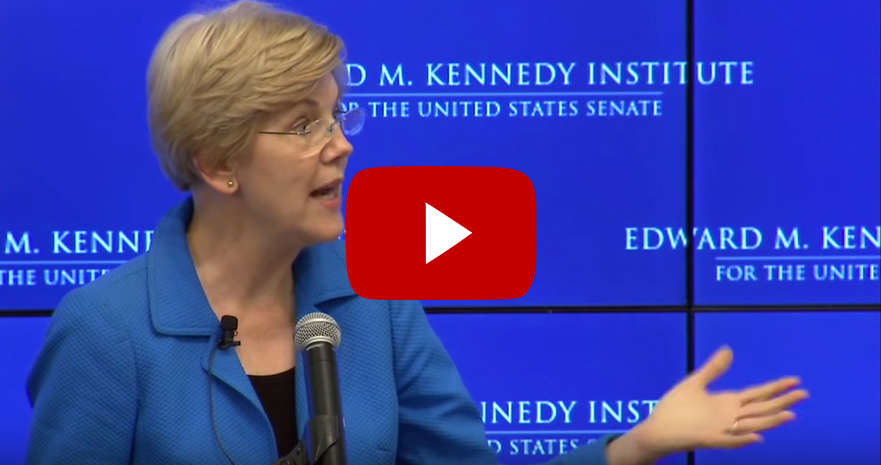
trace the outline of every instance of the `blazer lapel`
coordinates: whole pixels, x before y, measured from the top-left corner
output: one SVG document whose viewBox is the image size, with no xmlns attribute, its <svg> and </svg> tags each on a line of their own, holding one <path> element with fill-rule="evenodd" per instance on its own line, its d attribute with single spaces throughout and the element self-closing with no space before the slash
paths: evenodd
<svg viewBox="0 0 881 465">
<path fill-rule="evenodd" d="M 314 246 L 303 250 L 293 264 L 296 287 L 296 304 L 297 320 L 310 313 L 322 311 L 334 318 L 333 300 L 356 295 L 349 282 L 344 255 L 340 250 L 340 241 Z M 306 426 L 310 418 L 307 390 L 307 382 L 304 370 L 304 359 L 302 350 L 297 347 L 297 365 L 295 370 L 297 422 L 301 442 L 305 441 Z"/>
<path fill-rule="evenodd" d="M 151 248 L 147 255 L 147 265 L 149 305 L 153 327 L 158 333 L 178 337 L 200 337 L 206 340 L 200 366 L 212 381 L 212 397 L 209 428 L 215 420 L 224 445 L 235 460 L 253 460 L 259 457 L 271 457 L 275 455 L 272 426 L 236 354 L 235 349 L 220 350 L 217 346 L 222 334 L 219 321 L 202 289 L 186 240 L 186 230 L 192 215 L 192 199 L 188 198 L 169 212 L 156 228 Z M 238 395 L 242 396 L 253 410 L 253 416 L 223 421 L 222 417 L 235 411 L 229 403 L 229 396 L 220 396 L 220 390 L 231 389 Z M 208 395 L 208 381 L 204 387 Z"/>
<path fill-rule="evenodd" d="M 302 352 L 298 350 L 296 355 L 297 365 L 295 369 L 295 397 L 297 422 L 298 440 L 305 445 L 306 435 L 306 426 L 310 416 L 308 404 L 306 381 L 303 366 L 304 362 Z"/>
<path fill-rule="evenodd" d="M 222 350 L 217 347 L 220 339 L 220 335 L 212 335 L 202 357 L 202 366 L 204 370 L 216 379 L 247 399 L 255 409 L 262 410 L 262 405 L 233 348 Z"/>
<path fill-rule="evenodd" d="M 233 348 L 222 350 L 216 347 L 221 337 L 216 334 L 211 336 L 202 358 L 202 366 L 212 383 L 210 400 L 211 408 L 211 421 L 216 426 L 218 434 L 233 460 L 238 463 L 254 461 L 266 463 L 272 463 L 277 457 L 276 447 L 273 441 L 274 431 L 268 417 L 263 410 L 259 399 Z M 230 389 L 237 395 L 246 399 L 249 411 L 246 417 L 241 417 L 241 409 L 237 409 L 235 400 L 230 401 L 229 395 L 221 395 L 222 391 Z"/>
<path fill-rule="evenodd" d="M 151 248 L 147 255 L 148 280 L 151 318 L 156 331 L 165 335 L 188 337 L 205 337 L 207 341 L 201 359 L 202 369 L 218 382 L 212 388 L 231 389 L 246 400 L 262 420 L 258 431 L 253 422 L 217 422 L 222 438 L 233 457 L 241 457 L 245 454 L 276 454 L 270 439 L 255 444 L 247 437 L 273 438 L 271 424 L 236 354 L 235 349 L 219 350 L 217 346 L 221 336 L 219 320 L 211 308 L 197 275 L 186 239 L 186 230 L 193 213 L 192 199 L 188 198 L 167 214 L 156 228 Z M 322 311 L 334 316 L 334 300 L 356 295 L 349 282 L 345 261 L 344 244 L 338 241 L 304 249 L 292 265 L 295 277 L 297 320 L 311 312 Z M 305 429 L 309 419 L 307 388 L 303 367 L 304 362 L 302 352 L 297 350 L 297 366 L 295 370 L 297 425 L 301 441 L 305 439 Z M 255 429 L 247 433 L 240 430 L 247 427 Z M 217 408 L 218 395 L 215 389 L 214 401 Z"/>
</svg>

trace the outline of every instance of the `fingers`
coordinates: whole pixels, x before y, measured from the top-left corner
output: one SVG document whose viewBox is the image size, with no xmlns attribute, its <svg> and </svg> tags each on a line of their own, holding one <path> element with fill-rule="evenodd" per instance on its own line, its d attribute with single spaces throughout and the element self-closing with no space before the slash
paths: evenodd
<svg viewBox="0 0 881 465">
<path fill-rule="evenodd" d="M 751 434 L 776 428 L 783 424 L 791 421 L 795 418 L 795 414 L 790 411 L 783 411 L 770 415 L 761 417 L 745 418 L 737 421 L 737 431 L 732 434 L 735 436 L 746 434 Z"/>
<path fill-rule="evenodd" d="M 715 352 L 705 364 L 697 371 L 693 374 L 693 379 L 702 385 L 706 386 L 717 379 L 729 369 L 733 361 L 733 353 L 730 347 L 724 346 Z"/>
<path fill-rule="evenodd" d="M 800 389 L 785 394 L 781 396 L 762 401 L 757 401 L 749 404 L 741 408 L 740 418 L 744 418 L 757 417 L 775 414 L 781 411 L 786 410 L 808 398 L 807 391 Z"/>
<path fill-rule="evenodd" d="M 744 390 L 741 394 L 741 401 L 743 405 L 754 402 L 768 399 L 775 396 L 800 384 L 801 380 L 797 377 L 788 377 L 767 383 Z"/>
</svg>

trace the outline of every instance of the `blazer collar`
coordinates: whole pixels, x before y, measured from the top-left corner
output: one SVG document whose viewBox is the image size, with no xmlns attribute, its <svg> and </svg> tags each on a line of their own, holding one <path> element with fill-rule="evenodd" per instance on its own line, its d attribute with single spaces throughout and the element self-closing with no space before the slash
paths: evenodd
<svg viewBox="0 0 881 465">
<path fill-rule="evenodd" d="M 150 250 L 147 254 L 147 268 L 149 307 L 154 327 L 160 333 L 183 336 L 211 336 L 219 333 L 219 320 L 212 310 L 199 280 L 186 238 L 186 232 L 193 213 L 193 200 L 189 197 L 169 211 L 156 228 Z M 324 303 L 334 299 L 356 295 L 350 284 L 346 269 L 344 245 L 340 240 L 307 248 L 302 251 L 292 265 L 296 283 L 298 319 L 304 311 L 314 311 Z"/>
</svg>

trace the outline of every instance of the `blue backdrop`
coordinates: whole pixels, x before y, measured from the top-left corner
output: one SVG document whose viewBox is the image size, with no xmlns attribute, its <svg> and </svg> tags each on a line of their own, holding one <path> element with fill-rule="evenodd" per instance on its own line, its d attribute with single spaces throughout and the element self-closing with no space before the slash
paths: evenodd
<svg viewBox="0 0 881 465">
<path fill-rule="evenodd" d="M 47 317 L 32 316 L 16 318 L 0 318 L 0 334 L 4 334 L 4 345 L 0 353 L 0 365 L 3 371 L 3 377 L 0 383 L 0 408 L 4 410 L 4 415 L 0 416 L 0 447 L 5 461 L 10 464 L 23 464 L 28 440 L 31 411 L 25 387 L 25 381 L 32 365 L 35 361 L 50 321 Z"/>
<path fill-rule="evenodd" d="M 687 305 L 686 247 L 691 239 L 696 247 L 694 281 L 696 304 L 878 304 L 881 300 L 881 194 L 879 82 L 878 2 L 850 2 L 830 15 L 825 7 L 779 2 L 768 8 L 757 2 L 703 2 L 695 8 L 694 62 L 687 63 L 686 4 L 647 2 L 562 2 L 536 10 L 529 3 L 512 4 L 498 17 L 490 7 L 462 16 L 466 1 L 413 5 L 390 1 L 379 8 L 359 2 L 336 2 L 333 9 L 311 1 L 295 7 L 330 25 L 348 40 L 351 89 L 346 105 L 364 107 L 370 117 L 363 133 L 356 137 L 352 173 L 367 167 L 411 164 L 490 165 L 515 168 L 529 175 L 536 187 L 539 219 L 537 272 L 532 290 L 521 300 L 498 302 L 425 302 L 431 306 L 608 306 Z M 67 292 L 148 248 L 152 227 L 179 196 L 161 175 L 146 139 L 144 73 L 152 47 L 168 23 L 191 6 L 181 2 L 92 2 L 68 5 L 44 0 L 4 5 L 5 27 L 27 47 L 3 43 L 0 56 L 14 71 L 3 76 L 4 111 L 0 114 L 5 156 L 0 294 L 5 309 L 50 309 Z M 687 190 L 687 85 L 694 81 L 694 189 Z M 694 229 L 688 234 L 687 205 L 694 199 Z M 586 17 L 603 18 L 581 27 Z"/>
<path fill-rule="evenodd" d="M 736 62 L 754 61 L 753 73 L 745 77 L 738 66 L 731 65 L 730 84 L 720 85 L 730 74 L 717 68 L 714 85 L 695 84 L 694 193 L 695 223 L 698 228 L 694 280 L 696 305 L 863 304 L 881 302 L 881 138 L 881 105 L 879 26 L 881 7 L 878 1 L 853 1 L 830 4 L 747 0 L 695 2 L 695 57 L 699 62 L 721 56 Z M 710 80 L 713 74 L 706 69 L 700 79 Z"/>
<path fill-rule="evenodd" d="M 369 2 L 295 2 L 296 9 L 332 26 L 348 41 L 351 92 L 345 103 L 367 108 L 368 118 L 363 133 L 355 137 L 351 173 L 368 167 L 392 165 L 491 165 L 518 169 L 532 178 L 538 201 L 538 250 L 536 278 L 528 295 L 514 302 L 432 302 L 428 305 L 685 305 L 685 249 L 640 252 L 627 249 L 624 231 L 630 226 L 686 223 L 686 88 L 679 76 L 686 56 L 685 7 L 652 2 L 553 3 L 536 10 L 529 2 L 508 4 L 498 17 L 494 6 L 475 7 L 474 2 L 415 3 L 396 0 L 377 5 Z M 149 147 L 146 120 L 145 71 L 152 48 L 169 22 L 192 7 L 188 2 L 93 2 L 71 4 L 45 0 L 2 7 L 16 20 L 7 26 L 27 47 L 4 45 L 0 57 L 20 70 L 4 79 L 9 110 L 0 124 L 11 157 L 9 169 L 3 171 L 2 186 L 17 195 L 3 196 L 6 279 L 0 293 L 5 308 L 52 309 L 64 292 L 146 249 L 148 232 L 179 195 L 166 182 Z M 661 78 L 655 62 L 666 64 L 670 78 Z M 604 18 L 584 28 L 585 17 Z"/>
</svg>

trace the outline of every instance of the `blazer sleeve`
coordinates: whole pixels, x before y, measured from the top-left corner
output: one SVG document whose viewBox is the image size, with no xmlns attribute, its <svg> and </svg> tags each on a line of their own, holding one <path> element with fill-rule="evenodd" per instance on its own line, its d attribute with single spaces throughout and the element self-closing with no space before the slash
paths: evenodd
<svg viewBox="0 0 881 465">
<path fill-rule="evenodd" d="M 498 465 L 499 461 L 495 451 L 489 447 L 480 411 L 468 392 L 451 358 L 429 323 L 421 304 L 415 301 L 391 301 L 391 307 L 394 350 L 394 362 L 399 402 L 399 437 L 396 463 L 400 465 L 416 465 L 450 463 L 462 465 Z M 546 463 L 550 465 L 607 465 L 604 447 L 618 436 L 614 435 L 577 448 Z"/>
<path fill-rule="evenodd" d="M 46 465 L 74 463 L 103 464 L 130 464 L 137 410 L 137 390 L 133 350 L 125 329 L 111 308 L 107 308 L 94 293 L 80 287 L 68 294 L 55 311 L 44 344 L 27 381 L 27 392 L 33 411 L 26 463 Z"/>
</svg>

